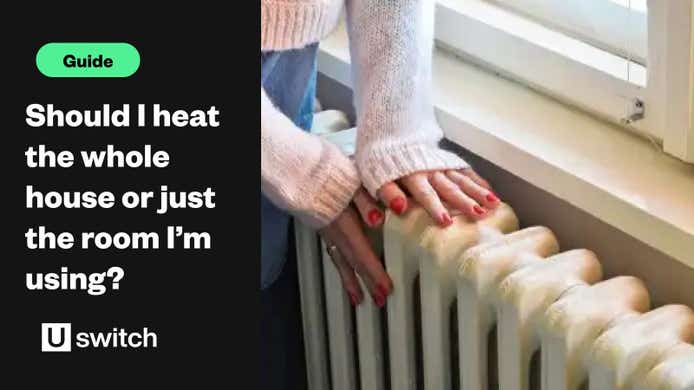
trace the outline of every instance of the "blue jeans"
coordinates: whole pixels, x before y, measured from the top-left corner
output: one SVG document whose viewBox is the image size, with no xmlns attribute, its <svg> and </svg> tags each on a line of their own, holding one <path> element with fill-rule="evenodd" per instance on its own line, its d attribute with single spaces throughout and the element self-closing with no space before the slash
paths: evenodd
<svg viewBox="0 0 694 390">
<path fill-rule="evenodd" d="M 277 208 L 261 194 L 261 360 L 261 390 L 282 390 L 305 389 L 306 383 L 301 324 L 300 306 L 294 247 L 290 242 L 290 218 L 288 214 Z M 313 102 L 315 93 L 317 44 L 298 50 L 261 53 L 261 82 L 268 96 L 278 108 L 299 127 L 305 130 L 310 128 L 313 117 Z"/>
<path fill-rule="evenodd" d="M 302 49 L 285 51 L 261 52 L 261 83 L 270 99 L 281 112 L 293 121 L 295 125 L 304 130 L 310 130 L 313 117 L 313 103 L 315 95 L 316 75 L 316 60 L 317 44 L 312 44 Z M 261 289 L 265 289 L 277 279 L 282 270 L 287 258 L 289 222 L 290 218 L 288 214 L 274 206 L 266 197 L 261 194 Z"/>
</svg>

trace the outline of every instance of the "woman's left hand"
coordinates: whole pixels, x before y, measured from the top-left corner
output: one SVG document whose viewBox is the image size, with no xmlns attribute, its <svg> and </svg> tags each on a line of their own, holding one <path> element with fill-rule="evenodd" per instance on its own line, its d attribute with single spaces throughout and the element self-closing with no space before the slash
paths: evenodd
<svg viewBox="0 0 694 390">
<path fill-rule="evenodd" d="M 452 218 L 443 202 L 447 203 L 452 208 L 458 210 L 473 220 L 478 220 L 484 218 L 489 210 L 495 208 L 500 204 L 500 200 L 487 181 L 481 178 L 471 167 L 459 170 L 444 170 L 416 172 L 393 182 L 387 183 L 379 189 L 378 194 L 382 201 L 397 214 L 401 215 L 406 212 L 408 205 L 406 191 L 420 204 L 425 208 L 434 220 L 444 227 L 452 224 Z"/>
<path fill-rule="evenodd" d="M 356 278 L 357 273 L 366 287 L 374 302 L 378 307 L 382 307 L 393 288 L 392 282 L 381 263 L 364 231 L 360 220 L 369 220 L 373 218 L 367 216 L 370 211 L 377 210 L 381 215 L 379 223 L 367 222 L 374 226 L 378 226 L 383 222 L 382 213 L 378 208 L 375 200 L 363 189 L 359 189 L 355 195 L 354 204 L 347 207 L 333 222 L 319 230 L 328 248 L 333 247 L 328 252 L 340 276 L 344 288 L 349 295 L 353 305 L 357 305 L 363 300 L 363 292 Z"/>
</svg>

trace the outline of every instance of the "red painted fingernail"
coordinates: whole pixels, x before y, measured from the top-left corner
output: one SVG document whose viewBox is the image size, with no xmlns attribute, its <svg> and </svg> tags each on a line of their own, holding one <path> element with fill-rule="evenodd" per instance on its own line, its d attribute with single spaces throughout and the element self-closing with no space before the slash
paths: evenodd
<svg viewBox="0 0 694 390">
<path fill-rule="evenodd" d="M 443 225 L 446 226 L 450 225 L 453 222 L 449 214 L 445 212 L 443 213 L 442 213 L 440 218 Z"/>
<path fill-rule="evenodd" d="M 486 195 L 485 199 L 490 202 L 495 202 L 499 201 L 498 197 L 495 194 L 491 193 L 487 195 Z"/>
<path fill-rule="evenodd" d="M 383 218 L 383 214 L 378 210 L 376 209 L 372 209 L 368 214 L 368 219 L 371 225 L 374 226 L 378 226 L 381 222 Z"/>
<path fill-rule="evenodd" d="M 389 294 L 388 290 L 384 285 L 378 284 L 377 285 L 377 289 L 381 295 L 382 294 L 384 296 L 388 296 Z"/>
<path fill-rule="evenodd" d="M 374 303 L 380 308 L 384 306 L 385 304 L 385 298 L 380 294 L 375 294 L 373 298 L 374 299 Z"/>
<path fill-rule="evenodd" d="M 357 298 L 355 294 L 350 292 L 349 294 L 352 305 L 356 307 L 359 303 Z"/>
<path fill-rule="evenodd" d="M 400 215 L 404 212 L 406 205 L 406 200 L 402 197 L 397 197 L 391 201 L 389 206 L 396 214 Z"/>
<path fill-rule="evenodd" d="M 485 213 L 484 211 L 480 206 L 476 205 L 474 206 L 473 207 L 473 211 L 479 215 L 483 215 Z"/>
</svg>

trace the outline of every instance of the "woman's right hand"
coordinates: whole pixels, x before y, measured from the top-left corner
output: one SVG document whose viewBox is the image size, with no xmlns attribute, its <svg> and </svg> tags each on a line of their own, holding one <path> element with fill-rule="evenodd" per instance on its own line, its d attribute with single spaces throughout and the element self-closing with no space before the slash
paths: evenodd
<svg viewBox="0 0 694 390">
<path fill-rule="evenodd" d="M 467 168 L 459 170 L 440 170 L 416 172 L 392 182 L 384 184 L 379 190 L 379 195 L 383 202 L 398 215 L 404 214 L 408 208 L 408 203 L 406 191 L 429 213 L 433 220 L 443 227 L 450 226 L 453 222 L 451 215 L 444 203 L 446 203 L 453 209 L 460 211 L 472 221 L 477 221 L 486 217 L 489 211 L 499 206 L 501 202 L 487 181 L 481 177 L 472 168 Z"/>
<path fill-rule="evenodd" d="M 356 276 L 358 274 L 366 287 L 374 302 L 378 307 L 382 307 L 393 288 L 391 280 L 384 269 L 380 260 L 374 252 L 370 242 L 365 233 L 361 221 L 362 217 L 371 226 L 379 226 L 383 221 L 383 213 L 379 208 L 377 204 L 364 189 L 360 189 L 354 199 L 354 205 L 348 207 L 330 224 L 319 231 L 328 248 L 328 252 L 337 269 L 344 287 L 350 297 L 351 302 L 355 306 L 362 302 L 363 298 L 362 290 Z"/>
</svg>

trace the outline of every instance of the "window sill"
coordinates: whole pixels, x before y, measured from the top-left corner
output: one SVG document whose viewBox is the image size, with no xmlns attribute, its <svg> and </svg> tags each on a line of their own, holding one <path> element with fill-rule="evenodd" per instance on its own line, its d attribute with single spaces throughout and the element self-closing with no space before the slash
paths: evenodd
<svg viewBox="0 0 694 390">
<path fill-rule="evenodd" d="M 645 140 L 582 112 L 569 107 L 518 84 L 466 63 L 443 50 L 436 50 L 434 56 L 434 99 L 438 119 L 448 139 L 515 175 L 579 208 L 694 269 L 694 166 L 683 163 L 662 153 Z M 321 73 L 347 86 L 351 85 L 347 39 L 345 29 L 341 28 L 321 43 L 318 59 L 318 68 Z"/>
</svg>

